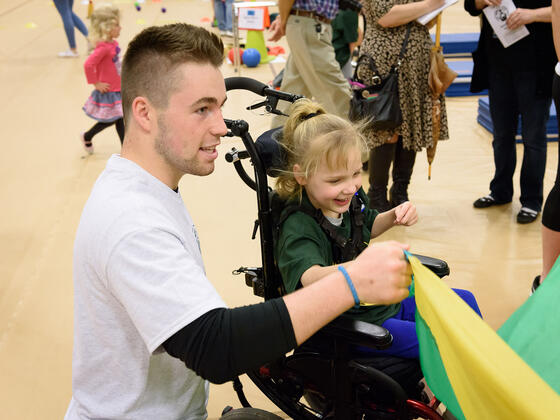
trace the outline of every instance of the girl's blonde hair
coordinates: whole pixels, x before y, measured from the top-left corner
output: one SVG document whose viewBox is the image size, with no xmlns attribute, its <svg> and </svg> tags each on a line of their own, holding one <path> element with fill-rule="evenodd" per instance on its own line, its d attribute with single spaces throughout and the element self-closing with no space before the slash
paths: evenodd
<svg viewBox="0 0 560 420">
<path fill-rule="evenodd" d="M 289 110 L 289 117 L 284 127 L 280 143 L 285 151 L 286 160 L 285 165 L 276 182 L 275 189 L 281 198 L 290 199 L 302 196 L 302 186 L 296 181 L 293 169 L 296 164 L 301 168 L 301 176 L 308 177 L 314 174 L 318 169 L 322 162 L 326 163 L 328 168 L 333 169 L 346 168 L 349 156 L 357 149 L 364 161 L 368 151 L 368 145 L 362 133 L 362 127 L 333 114 L 328 114 L 322 106 L 304 97 L 292 104 Z"/>
<path fill-rule="evenodd" d="M 91 32 L 92 34 L 90 38 L 94 46 L 99 42 L 108 42 L 112 40 L 110 33 L 120 22 L 120 12 L 118 8 L 112 5 L 105 5 L 95 8 L 91 16 Z"/>
</svg>

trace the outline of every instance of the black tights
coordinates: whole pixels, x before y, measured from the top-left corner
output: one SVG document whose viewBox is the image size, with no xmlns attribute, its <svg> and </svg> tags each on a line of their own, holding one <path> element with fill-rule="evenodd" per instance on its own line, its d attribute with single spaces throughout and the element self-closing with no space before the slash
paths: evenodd
<svg viewBox="0 0 560 420">
<path fill-rule="evenodd" d="M 91 129 L 84 133 L 84 139 L 86 143 L 90 143 L 93 137 L 100 132 L 111 125 L 115 124 L 116 128 L 120 141 L 121 145 L 123 144 L 124 136 L 124 123 L 123 118 L 120 118 L 115 121 L 107 123 L 103 122 L 97 122 Z"/>
</svg>

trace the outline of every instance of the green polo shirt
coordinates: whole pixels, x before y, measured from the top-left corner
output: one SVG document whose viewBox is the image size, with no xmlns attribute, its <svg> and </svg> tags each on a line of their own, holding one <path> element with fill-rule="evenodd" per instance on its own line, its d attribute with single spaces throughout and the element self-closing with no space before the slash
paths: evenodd
<svg viewBox="0 0 560 420">
<path fill-rule="evenodd" d="M 287 217 L 280 228 L 278 239 L 275 244 L 275 256 L 287 293 L 302 287 L 300 280 L 304 272 L 314 265 L 325 266 L 330 266 L 334 264 L 331 242 L 329 238 L 312 216 L 298 210 Z M 357 319 L 379 325 L 387 319 L 395 315 L 400 310 L 400 304 L 387 305 L 363 306 L 358 309 L 351 309 L 346 313 Z M 360 188 L 359 193 L 365 205 L 363 210 L 364 214 L 363 237 L 365 242 L 369 242 L 373 223 L 378 211 L 369 208 L 369 202 L 364 191 Z M 351 230 L 350 215 L 348 211 L 343 214 L 342 224 L 338 228 L 338 232 L 346 238 L 350 238 Z M 304 191 L 301 205 L 313 210 L 315 210 Z M 297 202 L 289 202 L 286 207 L 292 204 L 297 204 Z"/>
</svg>

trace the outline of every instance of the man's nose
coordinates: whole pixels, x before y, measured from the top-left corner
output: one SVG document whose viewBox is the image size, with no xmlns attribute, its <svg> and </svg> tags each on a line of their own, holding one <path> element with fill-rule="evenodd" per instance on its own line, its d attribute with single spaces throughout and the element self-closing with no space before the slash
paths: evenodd
<svg viewBox="0 0 560 420">
<path fill-rule="evenodd" d="M 224 120 L 222 112 L 221 111 L 217 114 L 215 124 L 212 128 L 212 133 L 217 136 L 225 136 L 228 130 Z"/>
</svg>

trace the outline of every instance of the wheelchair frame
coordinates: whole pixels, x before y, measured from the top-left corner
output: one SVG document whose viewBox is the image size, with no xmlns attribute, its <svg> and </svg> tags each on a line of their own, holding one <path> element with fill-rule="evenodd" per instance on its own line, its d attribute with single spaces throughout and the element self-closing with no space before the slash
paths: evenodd
<svg viewBox="0 0 560 420">
<path fill-rule="evenodd" d="M 315 335 L 328 342 L 333 351 L 332 355 L 325 356 L 314 351 L 301 351 L 268 364 L 248 373 L 249 377 L 266 396 L 285 413 L 295 420 L 314 420 L 324 418 L 344 420 L 371 418 L 411 419 L 419 416 L 428 419 L 439 420 L 443 419 L 436 410 L 440 402 L 434 399 L 429 404 L 409 399 L 400 385 L 385 373 L 350 358 L 351 345 L 360 345 L 382 349 L 391 346 L 392 336 L 387 330 L 379 326 L 347 318 L 339 317 Z M 252 239 L 256 238 L 257 229 L 260 236 L 262 267 L 242 267 L 234 270 L 233 274 L 245 274 L 246 285 L 252 288 L 254 294 L 266 300 L 283 296 L 283 286 L 273 283 L 276 276 L 273 246 L 272 214 L 266 168 L 249 131 L 249 125 L 245 120 L 224 120 L 229 131 L 227 136 L 240 137 L 246 150 L 231 149 L 226 155 L 226 160 L 232 163 L 241 179 L 257 193 L 258 216 L 253 231 Z M 263 106 L 268 112 L 283 115 L 276 108 L 279 100 L 294 102 L 303 96 L 281 92 L 253 79 L 242 77 L 225 78 L 226 90 L 247 90 L 264 97 L 264 101 L 246 108 L 252 110 Z M 388 410 L 370 406 L 362 401 L 369 390 L 364 388 L 365 382 L 380 386 L 394 397 L 394 405 Z M 311 390 L 304 388 L 310 383 L 321 384 L 323 388 L 314 390 L 331 399 L 328 413 L 301 403 L 301 397 Z M 421 256 L 424 262 L 442 276 L 450 273 L 446 262 Z M 251 407 L 242 390 L 241 382 L 236 378 L 234 388 L 243 407 Z M 254 169 L 254 180 L 248 175 L 241 161 L 249 157 Z M 354 391 L 355 384 L 359 390 Z M 369 380 L 358 380 L 365 377 Z"/>
</svg>

